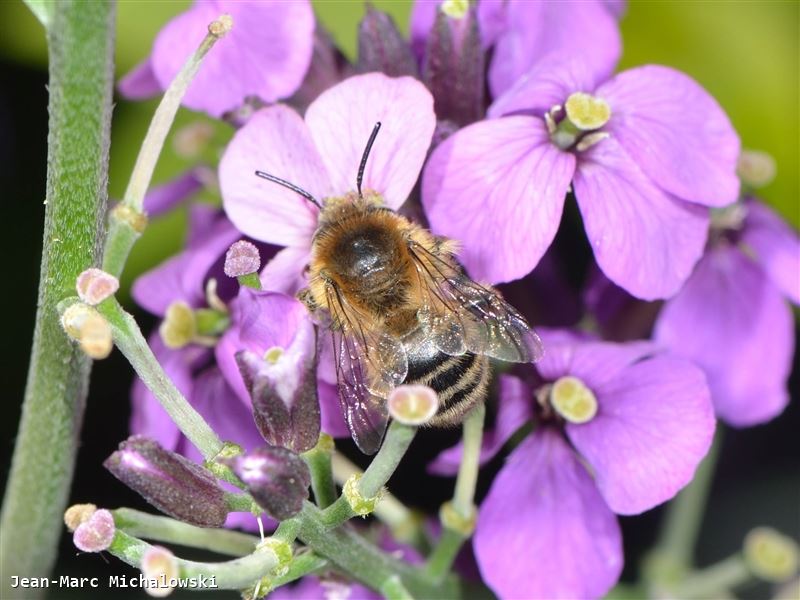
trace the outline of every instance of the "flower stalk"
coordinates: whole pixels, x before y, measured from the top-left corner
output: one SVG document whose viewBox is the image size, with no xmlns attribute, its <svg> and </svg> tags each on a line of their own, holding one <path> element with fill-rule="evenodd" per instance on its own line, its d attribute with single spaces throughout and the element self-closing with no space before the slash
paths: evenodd
<svg viewBox="0 0 800 600">
<path fill-rule="evenodd" d="M 74 294 L 76 278 L 84 269 L 98 264 L 103 240 L 103 224 L 107 195 L 107 174 L 112 95 L 115 6 L 113 2 L 83 3 L 66 1 L 54 3 L 47 9 L 47 30 L 49 61 L 49 122 L 45 222 L 38 305 L 30 366 L 12 466 L 5 493 L 0 524 L 0 554 L 3 574 L 23 574 L 28 577 L 47 576 L 54 562 L 60 531 L 54 524 L 59 522 L 67 502 L 85 405 L 91 361 L 69 339 L 61 328 L 57 306 L 64 298 Z M 0 596 L 31 597 L 42 595 L 38 589 L 10 590 L 11 576 L 4 576 Z"/>
</svg>

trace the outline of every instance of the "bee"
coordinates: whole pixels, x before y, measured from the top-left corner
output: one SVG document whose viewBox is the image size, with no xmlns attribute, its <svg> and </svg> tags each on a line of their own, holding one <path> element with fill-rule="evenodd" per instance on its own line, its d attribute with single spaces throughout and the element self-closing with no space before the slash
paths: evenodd
<svg viewBox="0 0 800 600">
<path fill-rule="evenodd" d="M 497 291 L 470 279 L 455 257 L 459 246 L 452 240 L 438 236 L 385 206 L 381 195 L 371 190 L 362 190 L 363 171 L 381 125 L 377 122 L 366 145 L 358 170 L 356 191 L 320 202 L 306 191 L 271 174 L 257 171 L 256 175 L 295 191 L 320 209 L 318 227 L 313 235 L 308 287 L 297 294 L 307 307 L 331 331 L 340 401 L 348 428 L 359 449 L 368 455 L 378 451 L 389 419 L 386 399 L 394 387 L 406 383 L 426 384 L 439 394 L 439 410 L 428 425 L 439 427 L 457 425 L 486 396 L 490 375 L 489 357 L 511 362 L 533 362 L 542 356 L 542 342 L 520 313 L 502 299 Z"/>
</svg>

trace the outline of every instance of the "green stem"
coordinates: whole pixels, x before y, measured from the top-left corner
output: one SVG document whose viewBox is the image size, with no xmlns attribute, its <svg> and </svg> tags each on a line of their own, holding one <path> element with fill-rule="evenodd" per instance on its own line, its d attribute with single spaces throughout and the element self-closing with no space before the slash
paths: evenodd
<svg viewBox="0 0 800 600">
<path fill-rule="evenodd" d="M 279 587 L 297 580 L 303 577 L 317 572 L 329 566 L 329 560 L 319 556 L 312 552 L 306 552 L 297 556 L 289 563 L 287 572 L 280 576 L 270 580 L 269 589 L 263 591 L 271 591 Z"/>
<path fill-rule="evenodd" d="M 302 455 L 311 471 L 312 489 L 317 506 L 323 509 L 331 505 L 336 499 L 336 489 L 332 472 L 331 457 L 334 447 L 333 441 L 331 437 L 323 433 L 315 447 Z"/>
<path fill-rule="evenodd" d="M 110 323 L 115 344 L 126 357 L 140 378 L 160 402 L 166 411 L 182 432 L 202 454 L 206 460 L 212 460 L 223 450 L 223 443 L 202 417 L 189 403 L 166 375 L 148 345 L 133 317 L 122 309 L 116 299 L 110 298 L 97 306 L 99 311 Z"/>
<path fill-rule="evenodd" d="M 444 506 L 440 514 L 443 522 L 442 534 L 426 564 L 426 571 L 435 581 L 443 578 L 450 570 L 463 544 L 470 536 L 474 527 L 476 511 L 474 504 L 474 497 L 480 463 L 479 463 L 485 413 L 485 405 L 480 405 L 470 413 L 464 422 L 463 447 L 462 458 L 456 482 L 453 500 Z"/>
<path fill-rule="evenodd" d="M 741 554 L 737 553 L 713 565 L 691 574 L 683 580 L 677 588 L 673 597 L 680 598 L 706 598 L 723 597 L 733 589 L 751 580 L 752 574 Z"/>
<path fill-rule="evenodd" d="M 394 420 L 390 425 L 383 443 L 375 457 L 358 481 L 357 490 L 364 499 L 376 498 L 398 466 L 416 433 L 417 428 L 404 425 Z M 351 507 L 346 497 L 342 495 L 324 511 L 323 516 L 325 523 L 332 527 L 339 525 L 352 517 L 356 514 Z"/>
<path fill-rule="evenodd" d="M 112 511 L 116 527 L 131 536 L 167 543 L 172 543 L 195 548 L 205 549 L 233 556 L 242 556 L 252 553 L 259 541 L 257 537 L 230 530 L 201 528 L 166 517 L 154 515 L 127 508 L 121 508 Z"/>
<path fill-rule="evenodd" d="M 668 506 L 666 515 L 662 527 L 660 539 L 656 546 L 655 552 L 659 553 L 677 568 L 687 570 L 692 566 L 694 549 L 699 534 L 705 508 L 721 446 L 722 431 L 719 429 L 709 452 L 698 468 L 693 479 Z"/>
<path fill-rule="evenodd" d="M 266 547 L 256 552 L 230 561 L 215 563 L 198 562 L 181 559 L 177 559 L 180 579 L 186 579 L 194 577 L 214 578 L 214 582 L 218 589 L 242 589 L 250 585 L 268 573 L 278 565 L 278 559 L 274 552 Z M 126 563 L 139 568 L 144 554 L 151 545 L 122 531 L 118 530 L 108 551 Z"/>
<path fill-rule="evenodd" d="M 38 307 L 27 384 L 11 470 L 7 484 L 0 523 L 0 570 L 4 574 L 0 597 L 40 597 L 40 590 L 9 590 L 11 573 L 29 577 L 48 576 L 55 559 L 61 520 L 69 492 L 88 385 L 90 362 L 62 331 L 56 306 L 62 299 L 75 293 L 76 277 L 86 268 L 99 264 L 107 193 L 107 173 L 112 91 L 115 6 L 113 2 L 75 2 L 64 0 L 52 4 L 47 34 L 49 53 L 49 122 L 46 203 Z"/>
<path fill-rule="evenodd" d="M 103 269 L 107 272 L 119 277 L 132 247 L 140 236 L 146 224 L 146 217 L 143 210 L 144 197 L 150 184 L 155 167 L 180 104 L 188 88 L 201 65 L 204 57 L 213 46 L 227 31 L 221 26 L 212 33 L 212 25 L 219 24 L 219 20 L 209 25 L 209 31 L 197 49 L 187 60 L 166 91 L 153 117 L 143 142 L 121 204 L 112 212 L 109 224 L 109 233 L 104 254 Z"/>
</svg>

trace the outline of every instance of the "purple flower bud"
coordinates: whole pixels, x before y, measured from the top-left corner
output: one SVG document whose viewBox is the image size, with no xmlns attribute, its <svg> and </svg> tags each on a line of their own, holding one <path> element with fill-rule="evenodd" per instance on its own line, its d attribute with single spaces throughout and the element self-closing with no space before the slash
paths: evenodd
<svg viewBox="0 0 800 600">
<path fill-rule="evenodd" d="M 244 382 L 252 400 L 255 422 L 261 434 L 269 444 L 288 448 L 298 453 L 309 450 L 316 444 L 320 429 L 320 415 L 316 381 L 315 329 L 310 323 L 303 323 L 289 349 L 271 348 L 262 357 L 247 349 L 236 353 L 236 360 Z"/>
<path fill-rule="evenodd" d="M 406 75 L 417 76 L 416 62 L 409 45 L 400 33 L 391 16 L 367 4 L 366 13 L 359 26 L 358 39 L 358 59 L 356 65 L 356 72 L 363 73 L 377 71 L 382 72 L 392 77 L 397 77 Z"/>
<path fill-rule="evenodd" d="M 303 501 L 308 498 L 308 491 L 311 481 L 311 476 L 307 465 L 299 455 L 285 448 L 268 445 L 243 455 L 223 460 L 247 486 L 250 493 L 258 504 L 272 517 L 278 520 L 286 520 L 301 511 Z"/>
<path fill-rule="evenodd" d="M 260 254 L 256 246 L 248 241 L 240 240 L 232 245 L 226 253 L 224 267 L 224 273 L 229 277 L 237 277 L 259 272 L 261 264 Z"/>
<path fill-rule="evenodd" d="M 437 11 L 435 23 L 428 39 L 423 70 L 423 80 L 431 91 L 435 101 L 435 111 L 438 119 L 451 121 L 463 126 L 481 119 L 484 108 L 484 74 L 485 52 L 481 44 L 477 19 L 474 9 L 469 9 L 460 17 L 452 17 L 441 10 Z"/>
<path fill-rule="evenodd" d="M 120 444 L 119 450 L 115 452 L 104 462 L 104 466 L 118 479 L 137 492 L 156 508 L 179 520 L 203 527 L 222 527 L 228 513 L 225 498 L 225 493 L 211 474 L 200 466 L 179 455 L 164 449 L 153 440 L 142 436 L 133 436 Z"/>
<path fill-rule="evenodd" d="M 107 549 L 112 543 L 116 530 L 115 523 L 112 515 L 107 509 L 101 509 L 92 513 L 87 520 L 80 524 L 75 530 L 73 537 L 73 541 L 76 547 L 85 552 L 100 552 Z"/>
</svg>

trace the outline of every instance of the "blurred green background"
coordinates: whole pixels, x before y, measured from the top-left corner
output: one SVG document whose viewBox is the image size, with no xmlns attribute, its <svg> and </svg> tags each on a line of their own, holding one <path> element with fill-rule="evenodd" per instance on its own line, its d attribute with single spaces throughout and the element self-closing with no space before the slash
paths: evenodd
<svg viewBox="0 0 800 600">
<path fill-rule="evenodd" d="M 619 69 L 647 63 L 660 63 L 680 69 L 694 77 L 720 101 L 740 133 L 744 147 L 766 150 L 776 158 L 779 176 L 762 193 L 796 227 L 800 227 L 800 151 L 800 2 L 784 1 L 631 2 L 621 24 L 625 49 Z M 116 65 L 119 77 L 148 55 L 154 38 L 161 26 L 190 3 L 181 1 L 121 1 L 119 5 Z M 110 196 L 120 198 L 156 101 L 132 103 L 119 99 L 115 110 L 110 173 Z M 46 69 L 46 44 L 41 26 L 21 2 L 1 2 L 0 15 L 4 33 L 0 38 L 0 60 Z M 179 212 L 155 222 L 137 248 L 126 272 L 127 280 L 179 249 L 184 215 Z M 364 10 L 364 3 L 316 0 L 314 4 L 321 23 L 328 29 L 349 57 L 355 56 L 355 32 Z M 166 181 L 188 165 L 168 145 L 155 174 L 154 182 Z M 403 31 L 407 31 L 411 2 L 376 1 L 374 5 L 391 13 Z M 206 117 L 183 110 L 176 126 Z M 217 125 L 218 136 L 231 135 L 226 126 Z"/>
</svg>

